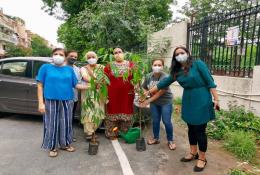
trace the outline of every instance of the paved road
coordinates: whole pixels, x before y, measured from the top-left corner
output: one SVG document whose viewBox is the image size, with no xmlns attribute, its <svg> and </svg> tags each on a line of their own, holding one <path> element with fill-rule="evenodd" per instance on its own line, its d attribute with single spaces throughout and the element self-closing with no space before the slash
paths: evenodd
<svg viewBox="0 0 260 175">
<path fill-rule="evenodd" d="M 103 133 L 99 133 L 100 146 L 98 155 L 94 156 L 91 156 L 87 154 L 88 145 L 84 138 L 83 132 L 82 128 L 77 124 L 74 128 L 77 140 L 74 144 L 77 150 L 73 154 L 65 151 L 59 151 L 59 156 L 55 158 L 49 158 L 47 152 L 40 148 L 42 140 L 42 135 L 43 131 L 42 124 L 42 118 L 38 116 L 30 116 L 12 115 L 10 116 L 5 116 L 0 118 L 0 175 L 65 175 L 87 175 L 119 175 L 123 174 L 118 158 L 110 140 L 105 139 Z M 121 141 L 119 141 L 128 158 L 134 174 L 139 175 L 155 174 L 158 169 L 158 163 L 163 155 L 155 154 L 155 147 L 150 147 L 146 152 L 137 152 L 135 148 L 135 144 L 126 144 Z"/>
<path fill-rule="evenodd" d="M 43 129 L 42 126 L 42 117 L 32 116 L 11 115 L 9 116 L 0 117 L 0 175 L 122 175 L 123 171 L 116 153 L 111 141 L 106 139 L 103 133 L 99 133 L 100 146 L 98 155 L 94 156 L 90 156 L 87 152 L 88 148 L 88 144 L 85 140 L 82 128 L 78 124 L 74 128 L 77 140 L 74 144 L 77 150 L 73 153 L 63 151 L 59 151 L 59 156 L 55 158 L 49 158 L 47 152 L 40 148 L 42 140 Z M 210 141 L 209 145 L 208 164 L 204 172 L 200 173 L 194 173 L 192 170 L 196 162 L 182 163 L 178 160 L 188 151 L 187 132 L 184 126 L 174 124 L 175 135 L 177 146 L 177 150 L 171 151 L 167 148 L 165 138 L 165 133 L 161 127 L 161 144 L 151 146 L 147 146 L 146 152 L 137 152 L 135 148 L 135 144 L 125 144 L 121 139 L 119 142 L 130 164 L 133 174 L 138 175 L 191 175 L 196 174 L 203 175 L 226 175 L 229 169 L 237 165 L 237 160 L 217 144 Z M 147 139 L 151 129 L 146 128 L 145 134 Z M 123 164 L 123 168 L 128 167 Z"/>
</svg>

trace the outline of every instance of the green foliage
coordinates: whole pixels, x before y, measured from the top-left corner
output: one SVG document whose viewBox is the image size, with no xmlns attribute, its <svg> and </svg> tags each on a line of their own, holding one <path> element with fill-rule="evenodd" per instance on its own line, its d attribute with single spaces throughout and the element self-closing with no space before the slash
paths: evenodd
<svg viewBox="0 0 260 175">
<path fill-rule="evenodd" d="M 31 48 L 26 48 L 22 46 L 18 46 L 11 44 L 9 44 L 7 45 L 6 54 L 7 52 L 6 57 L 20 57 L 29 56 L 33 53 L 32 52 Z"/>
<path fill-rule="evenodd" d="M 241 170 L 237 169 L 232 169 L 229 174 L 230 175 L 249 175 L 249 174 Z"/>
<path fill-rule="evenodd" d="M 173 1 L 171 0 L 141 0 L 143 1 L 135 0 L 128 1 L 118 0 L 111 0 L 103 1 L 99 0 L 85 1 L 73 0 L 69 1 L 55 0 L 43 0 L 45 7 L 51 14 L 55 13 L 55 8 L 60 5 L 68 17 L 65 23 L 61 25 L 58 31 L 59 41 L 65 44 L 66 48 L 71 49 L 76 49 L 81 53 L 85 49 L 92 50 L 96 50 L 99 48 L 109 48 L 119 46 L 127 50 L 136 49 L 146 50 L 147 35 L 151 32 L 157 31 L 164 28 L 170 20 L 172 15 L 169 6 Z"/>
<path fill-rule="evenodd" d="M 48 46 L 48 45 L 47 41 L 43 39 L 43 38 L 38 35 L 34 34 L 32 37 L 31 48 L 32 46 L 32 56 L 39 56 L 46 57 L 50 56 L 52 51 Z"/>
<path fill-rule="evenodd" d="M 225 148 L 233 153 L 239 158 L 245 161 L 250 161 L 255 157 L 256 153 L 256 146 L 255 139 L 256 141 L 255 135 L 249 132 L 242 131 L 236 130 L 238 131 L 230 131 L 225 134 L 225 141 L 224 146 Z"/>
<path fill-rule="evenodd" d="M 246 111 L 243 106 L 240 106 L 229 104 L 229 109 L 230 110 L 226 111 L 221 110 L 221 111 L 217 113 L 216 118 L 213 122 L 209 123 L 207 128 L 208 130 L 208 134 L 211 138 L 218 139 L 222 139 L 225 133 L 230 130 L 233 131 L 237 130 L 241 130 L 251 132 L 255 134 L 258 140 L 259 138 L 260 140 L 260 118 L 256 116 L 251 112 L 250 111 Z"/>
<path fill-rule="evenodd" d="M 174 105 L 182 105 L 182 98 L 178 97 L 176 98 L 174 98 Z"/>
<path fill-rule="evenodd" d="M 108 94 L 107 86 L 110 82 L 108 78 L 104 72 L 102 67 L 101 66 L 97 68 L 95 68 L 93 74 L 94 72 L 95 77 L 91 77 L 89 90 L 88 88 L 86 91 L 85 96 L 86 96 L 85 100 L 82 105 L 83 110 L 92 111 L 92 115 L 90 116 L 93 123 L 97 126 L 100 124 L 105 115 L 105 113 L 100 108 L 96 108 L 95 103 L 98 103 L 102 101 L 104 102 L 107 98 Z M 83 116 L 81 119 L 82 123 L 84 119 L 84 117 Z"/>
<path fill-rule="evenodd" d="M 244 9 L 245 8 L 251 3 L 256 3 L 256 1 L 248 0 L 250 1 L 236 0 L 189 0 L 182 8 L 180 11 L 181 13 L 187 15 L 185 16 L 190 17 L 194 16 L 197 20 L 203 19 L 201 18 L 208 16 L 212 16 L 222 14 L 225 12 L 228 12 L 240 9 Z"/>
</svg>

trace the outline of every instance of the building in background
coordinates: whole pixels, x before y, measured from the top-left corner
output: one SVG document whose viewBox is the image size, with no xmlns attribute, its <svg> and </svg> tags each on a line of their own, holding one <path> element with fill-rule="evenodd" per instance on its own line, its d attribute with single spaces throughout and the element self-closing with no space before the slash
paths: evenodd
<svg viewBox="0 0 260 175">
<path fill-rule="evenodd" d="M 8 44 L 12 44 L 24 47 L 25 48 L 30 48 L 31 46 L 32 36 L 35 34 L 31 32 L 32 31 L 26 29 L 25 23 L 22 19 L 18 17 L 14 17 L 7 15 L 3 13 L 3 10 L 0 6 L 0 58 L 4 57 L 4 56 L 6 52 L 6 47 Z M 50 42 L 46 40 L 46 45 L 51 48 L 55 47 L 53 45 L 49 43 Z"/>
</svg>

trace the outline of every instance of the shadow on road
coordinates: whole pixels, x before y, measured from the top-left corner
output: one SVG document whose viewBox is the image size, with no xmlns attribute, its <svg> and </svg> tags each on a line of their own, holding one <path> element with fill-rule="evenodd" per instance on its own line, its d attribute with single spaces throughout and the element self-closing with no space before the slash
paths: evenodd
<svg viewBox="0 0 260 175">
<path fill-rule="evenodd" d="M 34 115 L 17 114 L 7 113 L 1 113 L 0 115 L 0 119 L 6 119 L 11 120 L 22 121 L 27 122 L 25 121 L 36 122 L 42 122 L 42 116 Z"/>
</svg>

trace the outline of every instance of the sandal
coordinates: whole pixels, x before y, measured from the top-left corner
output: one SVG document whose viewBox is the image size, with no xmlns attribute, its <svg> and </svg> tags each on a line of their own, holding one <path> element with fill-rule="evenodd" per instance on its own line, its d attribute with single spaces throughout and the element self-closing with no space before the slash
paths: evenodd
<svg viewBox="0 0 260 175">
<path fill-rule="evenodd" d="M 58 153 L 56 149 L 52 150 L 50 150 L 49 155 L 49 157 L 57 157 Z"/>
<path fill-rule="evenodd" d="M 176 148 L 175 142 L 174 144 L 173 141 L 169 141 L 168 144 L 169 149 L 171 150 L 175 150 Z"/>
<path fill-rule="evenodd" d="M 160 142 L 158 139 L 152 138 L 148 140 L 147 143 L 148 145 L 159 144 Z"/>
<path fill-rule="evenodd" d="M 206 158 L 205 160 L 199 159 L 197 160 L 202 161 L 205 163 L 203 167 L 197 167 L 199 166 L 195 165 L 193 171 L 195 172 L 199 172 L 203 171 L 206 166 L 207 162 Z"/>
<path fill-rule="evenodd" d="M 192 158 L 188 159 L 184 157 L 179 160 L 182 162 L 189 162 L 193 160 L 198 159 L 199 156 L 197 152 L 197 154 L 190 153 L 191 156 L 192 154 Z"/>
<path fill-rule="evenodd" d="M 60 149 L 70 152 L 74 152 L 75 150 L 75 148 L 71 146 L 68 146 Z"/>
</svg>

